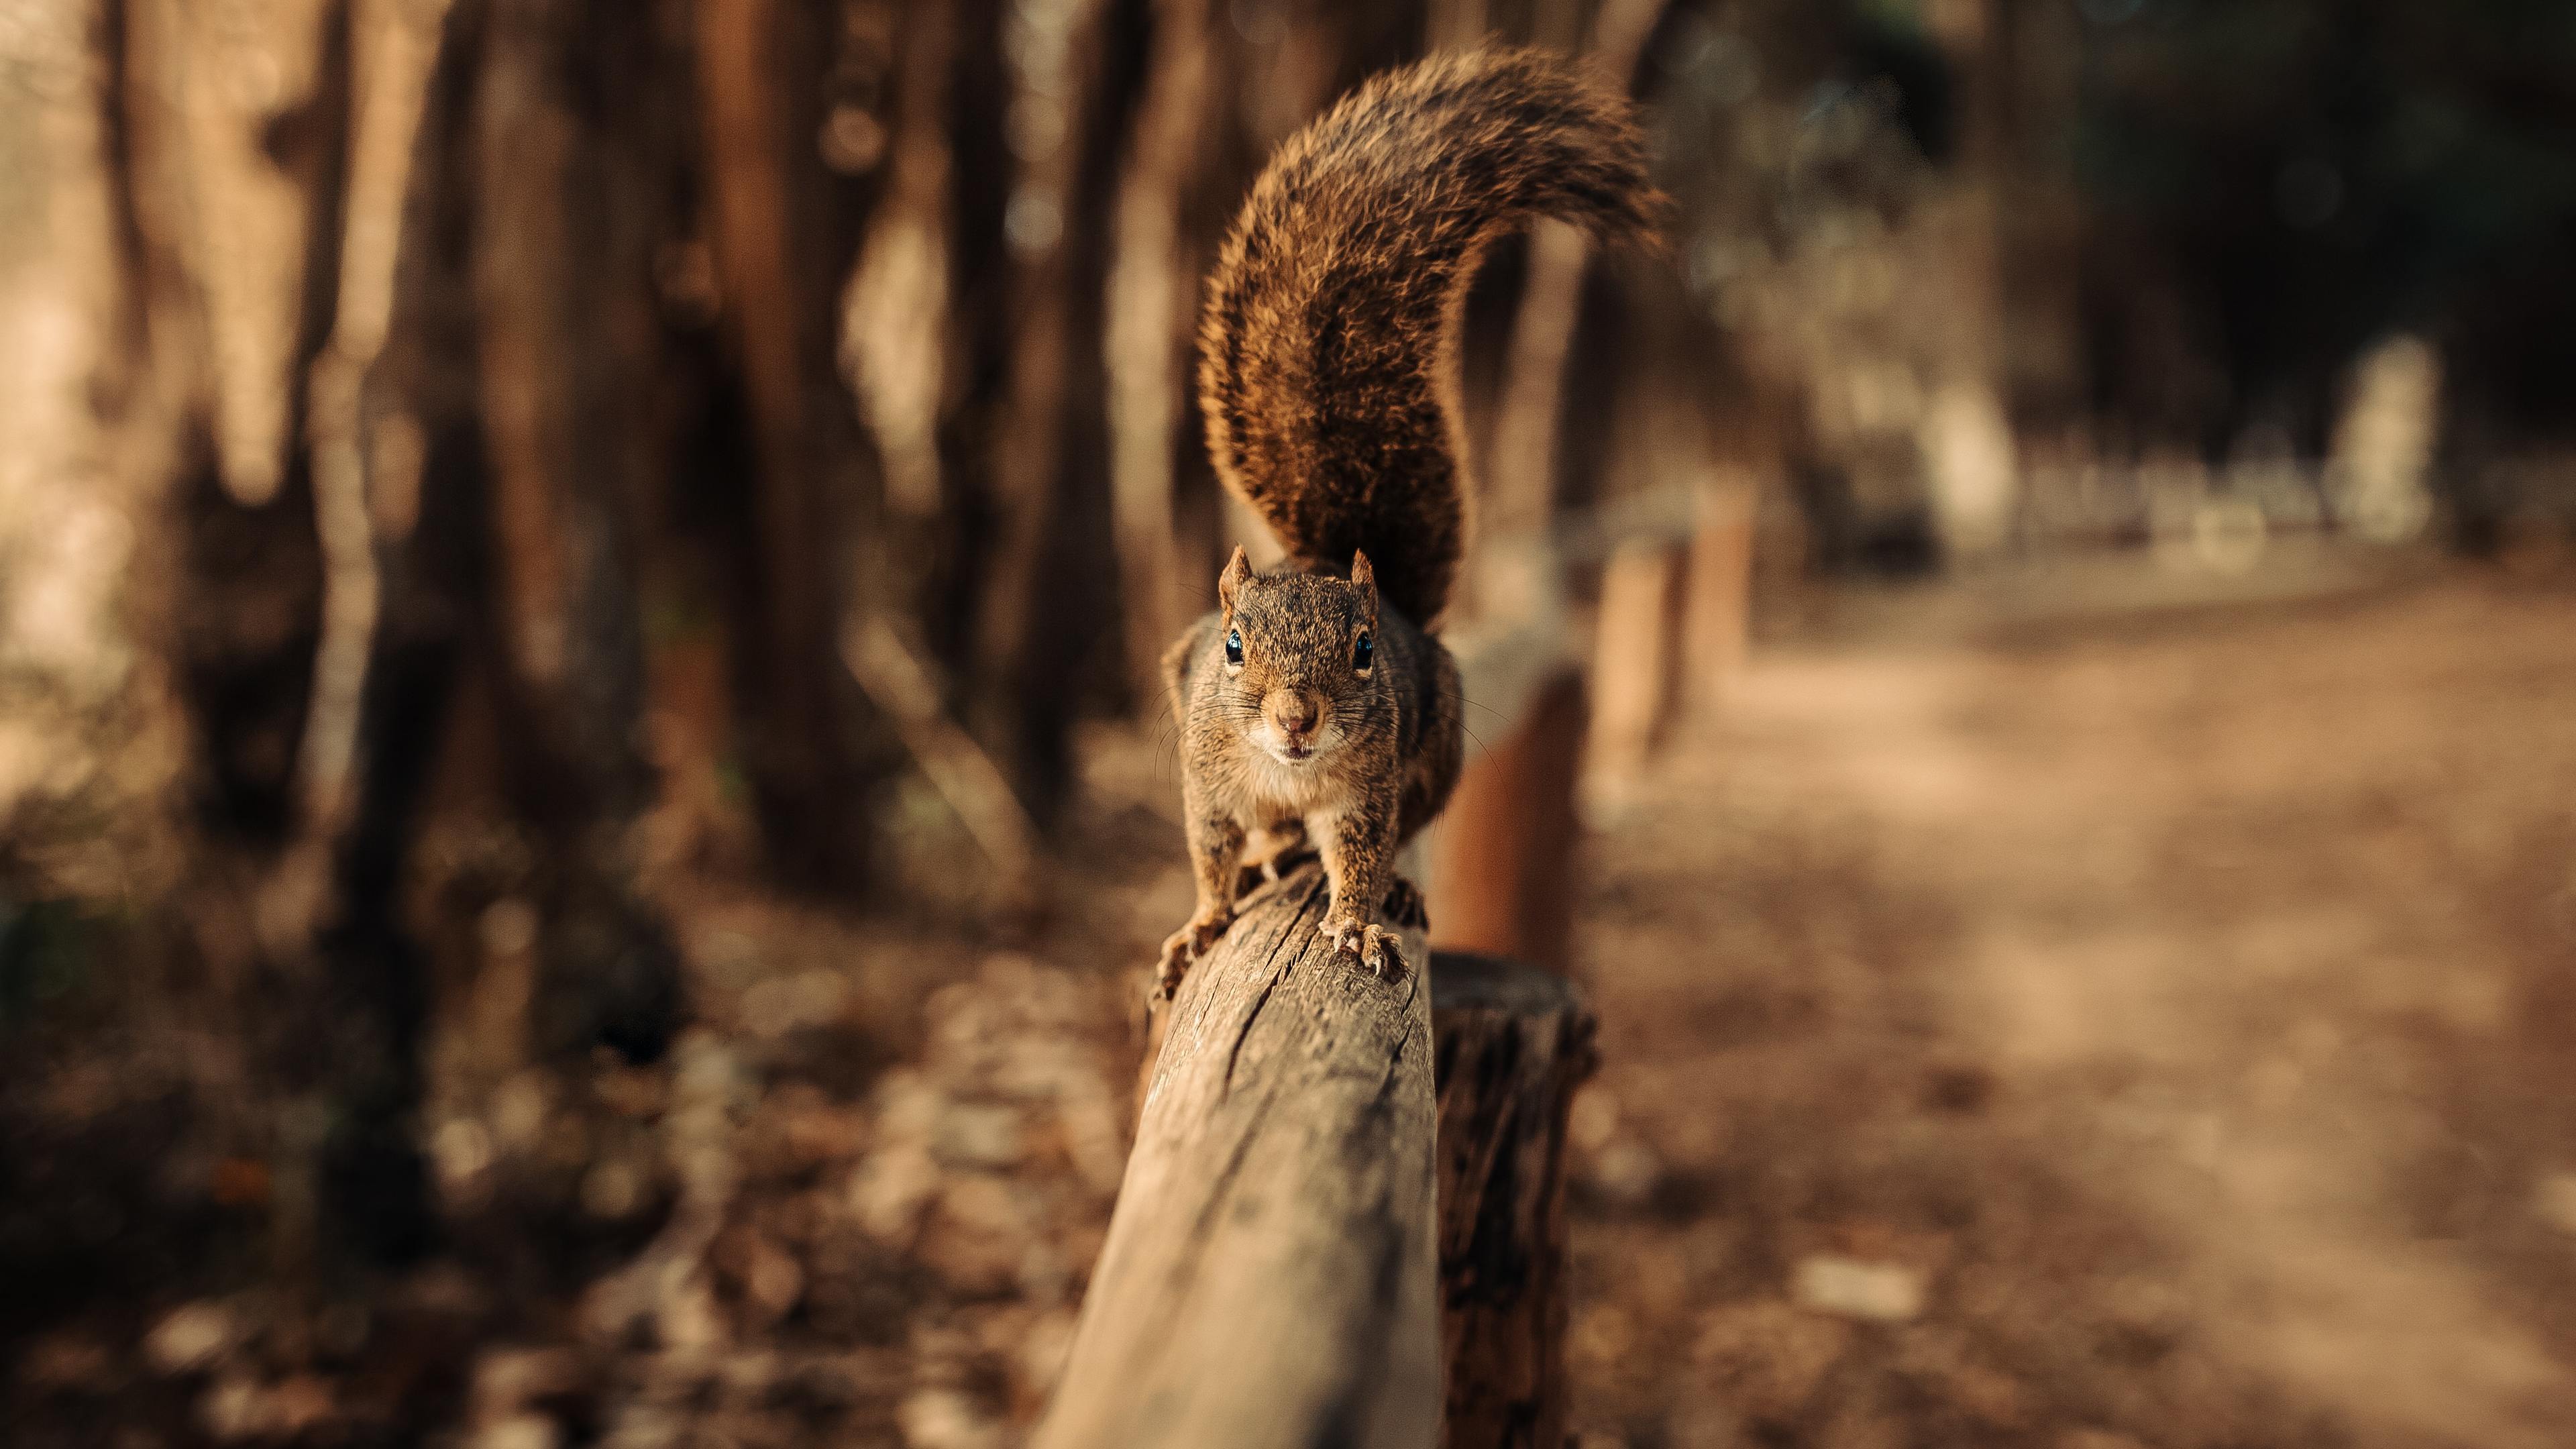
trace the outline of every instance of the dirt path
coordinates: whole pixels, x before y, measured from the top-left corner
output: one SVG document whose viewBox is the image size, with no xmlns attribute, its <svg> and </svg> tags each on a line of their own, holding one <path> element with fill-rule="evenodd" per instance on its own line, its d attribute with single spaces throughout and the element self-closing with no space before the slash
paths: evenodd
<svg viewBox="0 0 2576 1449">
<path fill-rule="evenodd" d="M 1605 1073 L 1578 1115 L 1580 1283 L 1573 1342 L 1584 1426 L 1604 1444 L 2195 1446 L 2557 1446 L 2576 1443 L 2576 849 L 2576 592 L 2456 576 L 2335 602 L 2260 605 L 2069 624 L 1997 623 L 1948 601 L 1946 625 L 1781 646 L 1761 656 L 1724 731 L 1675 752 L 1656 794 L 1601 843 L 1582 939 L 1604 1018 Z M 1798 1307 L 1801 1266 L 1823 1255 L 1892 1268 L 1880 1322 Z"/>
</svg>

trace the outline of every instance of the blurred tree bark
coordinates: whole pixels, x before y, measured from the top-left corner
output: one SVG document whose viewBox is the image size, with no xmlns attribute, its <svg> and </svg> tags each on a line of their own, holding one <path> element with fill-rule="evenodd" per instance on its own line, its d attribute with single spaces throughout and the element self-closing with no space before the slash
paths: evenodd
<svg viewBox="0 0 2576 1449">
<path fill-rule="evenodd" d="M 501 821 L 528 840 L 516 866 L 435 908 L 523 899 L 537 924 L 539 971 L 523 1051 L 545 1059 L 597 1042 L 655 1055 L 680 1012 L 677 961 L 648 876 L 646 825 L 663 783 L 695 762 L 647 757 L 648 724 L 672 683 L 647 647 L 647 612 L 748 600 L 724 625 L 742 718 L 677 736 L 710 750 L 740 736 L 773 875 L 789 885 L 864 882 L 874 785 L 896 766 L 892 735 L 842 669 L 838 639 L 868 563 L 879 493 L 874 457 L 836 364 L 833 301 L 867 219 L 898 8 L 821 0 L 602 8 L 566 0 L 368 0 L 263 5 L 70 0 L 25 8 L 0 39 L 10 123 L 0 127 L 0 321 L 14 373 L 0 400 L 15 443 L 0 472 L 0 887 L 11 898 L 170 901 L 274 1092 L 281 1238 L 306 1235 L 324 1213 L 391 1222 L 382 1195 L 420 1197 L 413 1124 L 429 984 L 418 875 L 409 852 L 430 814 Z M 478 769 L 451 742 L 459 728 L 509 742 Z"/>
<path fill-rule="evenodd" d="M 1499 394 L 1485 490 L 1485 526 L 1499 537 L 1518 538 L 1543 529 L 1553 515 L 1558 473 L 1558 419 L 1567 362 L 1579 315 L 1588 248 L 1580 231 L 1566 223 L 1544 219 L 1533 227 L 1526 243 L 1523 280 Z M 1604 81 L 1625 89 L 1664 0 L 1608 0 L 1596 13 L 1586 57 Z M 1534 11 L 1529 41 L 1555 50 L 1574 52 L 1582 42 L 1581 14 L 1571 5 Z"/>
<path fill-rule="evenodd" d="M 1173 494 L 1184 418 L 1191 416 L 1198 251 L 1184 232 L 1188 182 L 1200 169 L 1214 40 L 1206 0 L 1156 0 L 1148 73 L 1127 168 L 1117 199 L 1115 250 L 1110 265 L 1103 346 L 1108 370 L 1113 511 L 1124 602 L 1126 667 L 1135 697 L 1149 709 L 1161 701 L 1160 656 L 1193 615 L 1194 593 L 1185 583 Z"/>
<path fill-rule="evenodd" d="M 1098 339 L 1103 325 L 1102 273 L 1110 244 L 1109 196 L 1133 103 L 1132 0 L 1034 0 L 1004 8 L 997 50 L 1008 61 L 998 78 L 1007 100 L 992 113 L 1000 129 L 999 255 L 989 284 L 975 291 L 974 374 L 989 379 L 983 435 L 971 459 L 990 521 L 975 610 L 971 714 L 1041 820 L 1052 817 L 1072 779 L 1066 740 L 1095 670 L 1116 657 L 1095 645 L 1113 617 L 1114 544 L 1107 523 L 1105 368 Z"/>
<path fill-rule="evenodd" d="M 900 8 L 819 0 L 697 0 L 695 42 L 708 229 L 731 364 L 738 371 L 758 481 L 752 504 L 759 567 L 750 577 L 757 606 L 748 706 L 756 787 L 775 865 L 789 881 L 813 886 L 856 885 L 867 874 L 866 794 L 893 763 L 889 734 L 840 666 L 841 624 L 881 559 L 873 549 L 882 497 L 881 476 L 839 372 L 835 300 L 879 194 Z M 920 6 L 922 24 L 944 7 Z"/>
<path fill-rule="evenodd" d="M 169 796 L 185 747 L 170 706 L 171 678 L 162 638 L 168 607 L 162 510 L 169 493 L 170 418 L 182 387 L 173 347 L 154 347 L 146 322 L 152 281 L 136 267 L 135 217 L 114 170 L 129 139 L 115 108 L 130 82 L 102 17 L 80 0 L 20 5 L 0 38 L 0 337 L 0 427 L 11 442 L 0 454 L 0 891 L 22 900 L 150 892 L 176 864 L 166 848 Z"/>
<path fill-rule="evenodd" d="M 523 959 L 531 976 L 509 1063 L 657 1053 L 685 1010 L 662 887 L 672 868 L 745 866 L 776 886 L 848 894 L 888 882 L 907 839 L 889 786 L 917 773 L 1008 875 L 1070 792 L 1074 724 L 1151 698 L 1150 660 L 1209 591 L 1219 507 L 1190 404 L 1198 274 L 1267 151 L 1346 86 L 1423 48 L 1540 24 L 1529 5 L 1351 8 L 1161 0 L 31 0 L 0 33 L 0 416 L 14 443 L 0 467 L 0 894 L 162 904 L 261 1067 L 288 1239 L 370 1201 L 426 1198 L 417 1150 L 422 1048 L 441 1000 Z M 1624 73 L 1661 5 L 1619 0 L 1594 24 Z"/>
</svg>

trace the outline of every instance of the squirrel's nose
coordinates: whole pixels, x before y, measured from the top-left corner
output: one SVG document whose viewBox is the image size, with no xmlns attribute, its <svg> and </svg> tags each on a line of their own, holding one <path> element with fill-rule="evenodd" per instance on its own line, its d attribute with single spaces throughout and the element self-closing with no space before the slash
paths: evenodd
<svg viewBox="0 0 2576 1449">
<path fill-rule="evenodd" d="M 1315 727 L 1320 714 L 1319 702 L 1303 691 L 1283 691 L 1271 697 L 1270 712 L 1273 725 L 1291 736 L 1307 733 Z"/>
</svg>

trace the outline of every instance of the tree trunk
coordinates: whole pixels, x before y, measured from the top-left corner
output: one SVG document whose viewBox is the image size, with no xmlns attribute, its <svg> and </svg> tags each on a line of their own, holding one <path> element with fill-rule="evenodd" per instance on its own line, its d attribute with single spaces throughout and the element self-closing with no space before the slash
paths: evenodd
<svg viewBox="0 0 2576 1449">
<path fill-rule="evenodd" d="M 0 48 L 0 332 L 0 544 L 0 894 L 20 900 L 147 895 L 176 871 L 166 807 L 185 754 L 157 625 L 171 605 L 161 586 L 172 541 L 162 526 L 176 406 L 186 386 L 174 337 L 152 347 L 146 282 L 133 265 L 140 244 L 116 168 L 126 136 L 113 117 L 132 80 L 120 36 L 102 35 L 97 6 L 80 0 L 45 0 L 15 7 Z"/>
<path fill-rule="evenodd" d="M 1091 627 L 1105 621 L 1104 564 L 1115 550 L 1085 494 L 1101 487 L 1101 298 L 1097 279 L 1109 232 L 1100 209 L 1082 204 L 1095 187 L 1107 187 L 1126 108 L 1111 62 L 1115 6 L 1108 0 L 1036 0 L 1007 7 L 1001 48 L 1011 59 L 1007 153 L 1016 158 L 999 222 L 1010 262 L 984 317 L 984 341 L 1002 351 L 999 388 L 983 447 L 993 539 L 982 568 L 973 649 L 978 718 L 1034 815 L 1051 820 L 1071 780 L 1070 725 L 1080 710 Z"/>
<path fill-rule="evenodd" d="M 1528 241 L 1526 274 L 1497 405 L 1485 524 L 1498 536 L 1533 535 L 1545 529 L 1554 511 L 1559 451 L 1558 426 L 1566 365 L 1580 313 L 1588 248 L 1580 231 L 1568 223 L 1546 219 L 1533 227 Z M 1588 59 L 1602 81 L 1625 90 L 1665 0 L 1607 0 L 1594 18 Z M 1574 40 L 1573 8 L 1544 11 L 1536 43 L 1564 49 Z"/>
<path fill-rule="evenodd" d="M 656 1052 L 670 1025 L 677 971 L 661 929 L 635 895 L 635 828 L 650 798 L 652 777 L 634 727 L 643 703 L 643 656 L 629 500 L 650 488 L 630 439 L 652 432 L 643 413 L 656 361 L 649 336 L 620 325 L 650 298 L 652 226 L 636 131 L 587 118 L 573 97 L 631 86 L 654 62 L 590 27 L 571 0 L 491 0 L 483 34 L 476 123 L 474 288 L 482 417 L 491 461 L 495 540 L 504 600 L 502 634 L 513 712 L 529 729 L 513 754 L 512 787 L 549 841 L 556 870 L 544 889 L 547 978 L 540 997 L 537 1050 L 551 1053 L 603 1034 L 633 1053 Z M 595 345 L 603 335 L 628 340 L 626 348 Z"/>
<path fill-rule="evenodd" d="M 810 888 L 853 887 L 867 872 L 864 813 L 850 808 L 887 765 L 889 733 L 851 690 L 838 666 L 845 617 L 885 601 L 856 597 L 881 557 L 874 545 L 882 498 L 875 458 L 862 447 L 850 393 L 835 380 L 833 300 L 847 266 L 831 168 L 876 172 L 883 155 L 859 153 L 843 131 L 884 123 L 853 104 L 829 107 L 824 96 L 833 34 L 846 24 L 841 5 L 785 0 L 694 0 L 696 81 L 710 251 L 730 361 L 738 370 L 755 476 L 750 520 L 758 562 L 749 581 L 757 604 L 744 632 L 752 650 L 750 760 L 774 869 L 788 883 Z M 854 250 L 861 229 L 853 221 L 846 244 Z"/>
<path fill-rule="evenodd" d="M 1152 59 L 1129 169 L 1120 191 L 1103 341 L 1110 384 L 1113 511 L 1121 578 L 1127 676 L 1136 698 L 1149 708 L 1161 702 L 1160 656 L 1188 623 L 1196 590 L 1185 581 L 1174 512 L 1175 465 L 1183 418 L 1191 416 L 1195 274 L 1188 269 L 1197 254 L 1182 235 L 1184 190 L 1199 164 L 1210 70 L 1207 0 L 1161 0 L 1155 7 Z"/>
</svg>

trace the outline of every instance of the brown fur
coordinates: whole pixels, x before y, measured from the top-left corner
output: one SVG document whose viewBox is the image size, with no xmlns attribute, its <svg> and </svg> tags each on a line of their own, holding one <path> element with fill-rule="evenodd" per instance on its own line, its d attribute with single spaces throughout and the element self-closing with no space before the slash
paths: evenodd
<svg viewBox="0 0 2576 1449">
<path fill-rule="evenodd" d="M 1500 230 L 1540 214 L 1564 215 L 1608 234 L 1642 229 L 1653 198 L 1643 173 L 1643 145 L 1626 103 L 1534 51 L 1438 57 L 1372 80 L 1282 147 L 1255 186 L 1218 263 L 1203 329 L 1202 406 L 1220 474 L 1277 532 L 1293 558 L 1286 572 L 1255 576 L 1239 548 L 1219 581 L 1220 607 L 1172 646 L 1164 666 L 1182 737 L 1184 802 L 1198 906 L 1165 946 L 1158 989 L 1166 994 L 1231 924 L 1244 846 L 1251 831 L 1313 840 L 1332 884 L 1324 928 L 1338 948 L 1392 977 L 1406 964 L 1379 916 L 1414 893 L 1393 874 L 1395 852 L 1446 805 L 1465 756 L 1457 664 L 1426 627 L 1444 607 L 1465 539 L 1454 375 L 1465 291 L 1484 249 Z M 1364 669 L 1355 650 L 1365 634 L 1374 653 Z"/>
<path fill-rule="evenodd" d="M 1440 56 L 1374 78 L 1283 145 L 1258 180 L 1218 259 L 1202 325 L 1201 403 L 1219 476 L 1272 526 L 1290 555 L 1308 567 L 1338 572 L 1362 549 L 1378 561 L 1381 593 L 1411 620 L 1430 628 L 1446 603 L 1465 535 L 1456 356 L 1466 290 L 1487 247 L 1498 234 L 1540 215 L 1560 216 L 1612 237 L 1643 232 L 1657 199 L 1645 175 L 1644 143 L 1627 101 L 1541 51 L 1505 50 Z"/>
<path fill-rule="evenodd" d="M 1381 602 L 1362 562 L 1351 581 L 1298 572 L 1256 577 L 1239 549 L 1221 584 L 1222 608 L 1198 622 L 1167 654 L 1164 668 L 1182 735 L 1184 805 L 1198 906 L 1190 922 L 1166 944 L 1159 986 L 1166 992 L 1231 923 L 1243 848 L 1250 830 L 1314 842 L 1334 892 L 1324 927 L 1342 949 L 1390 976 L 1404 967 L 1392 935 L 1375 922 L 1392 889 L 1395 853 L 1445 805 L 1463 762 L 1463 724 L 1457 667 L 1446 649 Z M 1282 739 L 1281 718 L 1310 715 L 1311 758 L 1292 765 L 1269 747 Z M 1364 632 L 1373 642 L 1370 668 L 1356 667 L 1354 646 Z M 1242 664 L 1226 660 L 1228 632 L 1241 638 Z"/>
</svg>

